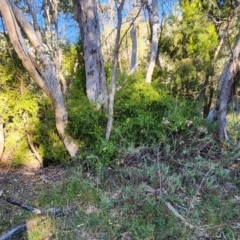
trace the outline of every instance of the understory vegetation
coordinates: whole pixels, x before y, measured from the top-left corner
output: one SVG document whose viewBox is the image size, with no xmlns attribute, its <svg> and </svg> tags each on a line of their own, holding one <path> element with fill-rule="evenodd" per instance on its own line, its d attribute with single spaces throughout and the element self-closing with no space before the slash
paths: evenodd
<svg viewBox="0 0 240 240">
<path fill-rule="evenodd" d="M 28 231 L 19 238 L 36 240 L 47 239 L 189 239 L 239 239 L 240 224 L 239 219 L 240 184 L 239 180 L 240 168 L 240 157 L 236 144 L 238 137 L 238 116 L 234 111 L 229 114 L 229 128 L 232 138 L 227 142 L 220 142 L 217 137 L 216 125 L 201 118 L 197 101 L 183 97 L 179 93 L 176 97 L 171 94 L 172 85 L 145 84 L 142 72 L 129 76 L 124 73 L 118 73 L 118 89 L 115 96 L 114 123 L 111 137 L 108 143 L 104 138 L 107 116 L 104 110 L 99 111 L 91 104 L 83 93 L 84 89 L 83 77 L 84 71 L 80 69 L 75 76 L 75 80 L 70 87 L 67 102 L 69 113 L 69 121 L 68 130 L 81 146 L 81 151 L 77 159 L 71 162 L 54 129 L 54 119 L 49 102 L 39 91 L 41 102 L 27 91 L 17 97 L 32 108 L 26 108 L 19 99 L 14 109 L 8 104 L 12 104 L 8 99 L 10 93 L 6 94 L 4 113 L 10 108 L 19 113 L 12 115 L 11 124 L 6 128 L 8 145 L 11 149 L 11 130 L 21 127 L 23 132 L 12 144 L 21 143 L 21 147 L 15 153 L 12 169 L 24 165 L 24 161 L 29 158 L 25 151 L 28 147 L 26 132 L 30 134 L 32 140 L 44 159 L 45 166 L 57 164 L 57 171 L 50 168 L 48 173 L 43 169 L 33 175 L 16 177 L 14 169 L 0 176 L 2 194 L 1 198 L 0 225 L 1 231 L 5 232 L 23 222 L 27 223 Z M 41 209 L 60 208 L 63 214 L 59 217 L 39 216 L 25 212 L 5 202 L 6 197 L 12 197 Z M 28 117 L 28 125 L 24 125 L 23 118 L 25 112 Z"/>
<path fill-rule="evenodd" d="M 171 145 L 163 139 L 157 144 L 150 146 L 143 145 L 136 147 L 130 146 L 119 151 L 111 167 L 97 165 L 97 168 L 91 168 L 87 163 L 82 165 L 75 163 L 60 166 L 56 169 L 42 170 L 33 175 L 13 175 L 9 171 L 9 177 L 4 178 L 9 180 L 5 182 L 4 197 L 10 196 L 40 209 L 60 208 L 63 214 L 58 217 L 40 216 L 27 213 L 23 210 L 13 206 L 1 199 L 0 225 L 3 232 L 25 221 L 28 227 L 28 231 L 21 239 L 149 239 L 239 239 L 240 224 L 239 220 L 240 210 L 239 206 L 240 194 L 239 170 L 240 166 L 239 153 L 227 147 L 220 148 L 207 132 L 208 128 L 198 127 L 193 132 L 189 130 L 180 135 L 169 135 L 172 141 Z M 25 181 L 29 183 L 28 187 L 32 191 L 26 192 L 27 185 Z M 11 177 L 15 178 L 16 183 L 11 182 Z"/>
<path fill-rule="evenodd" d="M 21 224 L 26 228 L 24 232 L 17 235 L 15 239 L 41 240 L 45 239 L 60 240 L 167 240 L 240 240 L 240 141 L 239 60 L 240 56 L 239 1 L 210 1 L 194 0 L 172 1 L 124 1 L 2 1 L 0 7 L 1 18 L 0 41 L 0 237 Z M 76 13 L 88 12 L 89 16 L 75 19 L 91 21 L 79 23 L 81 35 L 89 33 L 89 39 L 84 35 L 78 40 L 73 11 L 73 4 Z M 75 39 L 68 39 L 59 33 L 65 29 L 67 35 L 72 31 Z M 40 209 L 42 214 L 26 210 L 28 206 Z M 115 25 L 122 14 L 123 20 L 117 30 Z M 161 13 L 158 25 L 153 14 Z M 10 31 L 8 22 L 9 16 L 13 17 Z M 38 39 L 38 34 L 43 34 L 34 45 L 31 40 Z M 89 32 L 93 25 L 92 30 L 99 28 L 99 33 Z M 17 206 L 11 205 L 9 199 L 13 199 Z M 153 71 L 148 82 L 148 70 Z M 99 40 L 94 44 L 86 39 Z M 81 4 L 86 4 L 84 9 L 80 11 Z M 9 36 L 11 29 L 17 32 Z M 5 15 L 7 9 L 13 14 Z M 94 11 L 90 15 L 90 4 Z M 115 42 L 118 34 L 121 40 Z M 160 2 L 163 6 L 157 11 Z M 157 42 L 153 41 L 155 35 Z"/>
</svg>

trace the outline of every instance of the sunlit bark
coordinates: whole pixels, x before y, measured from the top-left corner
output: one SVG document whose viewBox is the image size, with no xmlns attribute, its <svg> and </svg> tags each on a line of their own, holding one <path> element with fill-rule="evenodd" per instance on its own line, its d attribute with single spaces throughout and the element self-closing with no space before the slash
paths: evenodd
<svg viewBox="0 0 240 240">
<path fill-rule="evenodd" d="M 151 83 L 152 79 L 153 72 L 155 67 L 156 60 L 158 52 L 158 46 L 160 31 L 159 9 L 158 4 L 158 0 L 152 0 L 152 9 L 151 18 L 152 32 L 151 47 L 149 64 L 148 66 L 146 78 L 146 83 Z"/>
<path fill-rule="evenodd" d="M 52 102 L 54 110 L 56 127 L 59 135 L 71 157 L 75 157 L 78 151 L 78 147 L 73 141 L 70 136 L 67 135 L 65 131 L 67 125 L 68 115 L 65 105 L 63 95 L 55 74 L 55 67 L 50 57 L 49 50 L 42 40 L 35 31 L 32 25 L 28 22 L 20 9 L 10 0 L 0 0 L 0 11 L 4 20 L 10 40 L 14 49 L 18 55 L 29 74 L 35 81 L 44 92 L 46 94 L 49 96 Z M 26 44 L 22 34 L 21 30 L 25 33 L 27 37 L 35 51 L 35 55 L 32 54 Z"/>
<path fill-rule="evenodd" d="M 57 77 L 57 78 L 61 84 L 63 93 L 67 95 L 67 82 L 64 76 L 63 75 L 61 68 L 62 62 L 62 51 L 60 47 L 59 46 L 58 25 L 58 14 L 59 16 L 58 9 L 58 1 L 56 0 L 44 0 L 44 11 L 46 16 L 45 19 L 45 35 L 46 43 L 50 49 L 51 58 L 53 59 L 56 69 L 55 69 Z"/>
<path fill-rule="evenodd" d="M 96 103 L 99 105 L 104 105 L 107 101 L 107 96 L 106 79 L 105 75 L 103 59 L 101 51 L 100 34 L 99 19 L 98 17 L 96 1 L 94 0 L 73 0 L 74 7 L 77 20 L 79 24 L 81 37 L 83 44 L 84 56 L 86 76 L 86 90 L 88 98 L 91 102 Z"/>
<path fill-rule="evenodd" d="M 132 43 L 131 59 L 130 70 L 130 74 L 136 71 L 137 70 L 138 60 L 138 50 L 137 33 L 138 23 L 137 19 L 136 19 L 132 26 L 130 31 L 130 35 Z M 133 10 L 133 14 L 134 18 L 139 10 L 140 6 L 141 7 L 137 0 L 134 0 Z"/>
<path fill-rule="evenodd" d="M 113 66 L 111 79 L 111 83 L 109 97 L 109 102 L 108 119 L 106 133 L 106 140 L 109 140 L 112 128 L 113 120 L 113 114 L 115 90 L 116 78 L 117 68 L 119 52 L 120 44 L 120 36 L 122 21 L 122 11 L 124 4 L 125 0 L 121 0 L 120 4 L 117 9 L 118 22 L 117 29 L 117 33 L 115 43 L 114 53 Z"/>
<path fill-rule="evenodd" d="M 134 24 L 133 25 L 130 31 L 131 41 L 132 39 L 132 45 L 131 60 L 130 71 L 131 73 L 135 71 L 137 68 L 137 37 L 136 28 Z"/>
</svg>

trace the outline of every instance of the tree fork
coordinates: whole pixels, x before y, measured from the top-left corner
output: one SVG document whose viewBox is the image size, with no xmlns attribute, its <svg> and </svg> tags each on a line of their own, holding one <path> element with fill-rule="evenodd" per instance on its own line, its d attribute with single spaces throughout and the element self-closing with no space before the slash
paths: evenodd
<svg viewBox="0 0 240 240">
<path fill-rule="evenodd" d="M 0 0 L 0 11 L 5 22 L 9 37 L 13 47 L 29 74 L 47 96 L 49 96 L 53 105 L 54 109 L 55 117 L 55 122 L 58 133 L 67 150 L 69 154 L 72 158 L 77 156 L 78 151 L 78 147 L 71 137 L 66 134 L 65 130 L 67 125 L 68 115 L 66 107 L 64 101 L 63 95 L 57 79 L 55 75 L 54 66 L 47 52 L 47 47 L 38 36 L 33 27 L 27 20 L 19 8 L 10 0 Z M 41 63 L 41 67 L 31 55 L 26 45 L 20 30 L 20 26 L 27 36 L 35 50 L 36 57 L 38 58 Z"/>
</svg>

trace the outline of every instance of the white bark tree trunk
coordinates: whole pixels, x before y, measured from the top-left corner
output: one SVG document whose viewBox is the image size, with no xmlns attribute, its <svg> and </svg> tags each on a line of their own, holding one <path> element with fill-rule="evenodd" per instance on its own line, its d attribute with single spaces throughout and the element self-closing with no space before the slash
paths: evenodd
<svg viewBox="0 0 240 240">
<path fill-rule="evenodd" d="M 50 50 L 51 56 L 52 60 L 53 59 L 56 69 L 55 68 L 57 78 L 61 84 L 62 90 L 64 94 L 67 94 L 67 82 L 64 76 L 63 75 L 61 67 L 62 63 L 62 51 L 60 47 L 59 47 L 58 26 L 58 1 L 56 0 L 44 0 L 44 11 L 46 16 L 45 19 L 45 35 L 46 43 L 51 51 Z"/>
<path fill-rule="evenodd" d="M 114 53 L 113 66 L 111 79 L 111 83 L 109 97 L 109 102 L 108 119 L 106 131 L 106 138 L 107 142 L 109 140 L 112 128 L 113 120 L 113 116 L 114 110 L 113 112 L 114 104 L 115 89 L 116 77 L 117 69 L 119 52 L 120 44 L 120 36 L 122 21 L 122 11 L 125 1 L 126 0 L 122 0 L 120 3 L 120 4 L 117 9 L 118 21 L 117 28 L 117 32 L 115 44 Z"/>
<path fill-rule="evenodd" d="M 128 74 L 131 74 L 137 70 L 138 60 L 138 52 L 137 35 L 138 24 L 138 20 L 136 17 L 135 21 L 132 26 L 130 31 L 130 35 L 132 43 L 131 58 L 130 69 L 130 73 Z M 139 11 L 139 10 L 141 7 L 140 2 L 139 4 L 137 0 L 134 0 L 133 11 L 133 17 L 135 17 Z"/>
<path fill-rule="evenodd" d="M 152 32 L 151 47 L 150 54 L 150 58 L 145 81 L 147 83 L 151 83 L 152 79 L 153 72 L 155 67 L 156 60 L 158 52 L 158 46 L 160 31 L 159 9 L 158 4 L 158 0 L 152 0 L 152 12 L 150 18 L 151 18 Z"/>
<path fill-rule="evenodd" d="M 227 66 L 225 67 L 219 80 L 218 89 L 218 93 L 217 100 L 215 105 L 210 112 L 208 116 L 208 120 L 214 120 L 218 122 L 218 128 L 219 138 L 222 139 L 228 140 L 229 138 L 226 127 L 227 127 L 227 125 L 226 116 L 228 111 L 229 105 L 232 99 L 232 88 L 233 80 L 237 73 L 239 73 L 240 69 L 240 62 L 239 58 L 240 50 L 240 29 L 236 39 L 234 48 L 233 49 L 232 56 Z"/>
<path fill-rule="evenodd" d="M 83 44 L 84 56 L 86 76 L 86 90 L 88 98 L 91 102 L 95 103 L 99 106 L 106 104 L 107 100 L 107 94 L 106 79 L 105 75 L 103 59 L 101 51 L 100 33 L 99 20 L 97 9 L 96 0 L 73 0 L 75 11 L 76 18 L 79 24 L 81 37 Z"/>
<path fill-rule="evenodd" d="M 78 151 L 78 147 L 71 138 L 71 137 L 66 134 L 65 130 L 67 125 L 68 115 L 67 110 L 65 106 L 63 95 L 57 79 L 55 75 L 55 68 L 53 63 L 50 58 L 49 50 L 35 31 L 31 24 L 27 21 L 21 10 L 10 0 L 0 0 L 0 11 L 5 22 L 9 37 L 11 42 L 14 49 L 18 55 L 29 74 L 35 81 L 39 86 L 50 98 L 52 102 L 54 110 L 56 127 L 59 135 L 71 157 L 75 157 Z M 30 52 L 24 40 L 22 35 L 21 30 L 25 33 L 27 37 L 35 51 L 35 56 Z"/>
<path fill-rule="evenodd" d="M 132 42 L 132 47 L 131 58 L 130 73 L 131 73 L 137 70 L 137 36 L 135 24 L 134 23 L 130 31 L 130 34 Z"/>
</svg>

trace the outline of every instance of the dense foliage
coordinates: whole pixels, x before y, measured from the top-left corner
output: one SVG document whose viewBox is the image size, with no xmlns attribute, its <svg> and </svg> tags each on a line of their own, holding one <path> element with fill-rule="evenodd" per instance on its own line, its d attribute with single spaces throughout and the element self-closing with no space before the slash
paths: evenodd
<svg viewBox="0 0 240 240">
<path fill-rule="evenodd" d="M 151 1 L 125 0 L 122 29 L 120 35 L 122 44 L 119 48 L 116 76 L 113 66 L 114 48 L 116 35 L 117 7 L 121 1 L 109 0 L 97 0 L 101 29 L 101 46 L 97 49 L 91 49 L 88 60 L 83 54 L 87 47 L 83 42 L 84 36 L 77 40 L 78 31 L 72 31 L 76 24 L 73 15 L 73 3 L 94 3 L 94 1 L 47 1 L 13 1 L 24 11 L 27 21 L 34 22 L 34 30 L 41 34 L 47 51 L 41 52 L 39 46 L 35 50 L 30 47 L 31 42 L 23 28 L 16 22 L 24 39 L 15 44 L 25 41 L 29 60 L 38 65 L 37 74 L 49 76 L 42 83 L 54 91 L 47 91 L 28 73 L 14 50 L 6 31 L 3 19 L 0 29 L 0 210 L 0 232 L 6 232 L 14 226 L 28 226 L 21 239 L 39 240 L 46 239 L 150 239 L 239 239 L 240 162 L 239 85 L 239 71 L 228 83 L 231 87 L 231 96 L 226 104 L 228 127 L 224 133 L 230 136 L 227 142 L 219 137 L 218 122 L 213 118 L 206 118 L 211 110 L 219 108 L 219 90 L 222 86 L 219 77 L 227 65 L 239 58 L 231 59 L 234 52 L 234 43 L 239 26 L 239 1 L 225 0 L 182 0 L 171 6 L 171 1 L 159 1 L 161 18 L 159 42 L 154 72 L 150 83 L 146 83 L 146 76 L 149 60 L 152 30 L 151 19 L 151 5 L 145 4 Z M 88 76 L 94 76 L 98 67 L 91 69 L 92 58 L 101 47 L 104 64 L 96 65 L 105 68 L 108 96 L 99 94 L 96 101 L 90 102 L 86 92 L 90 84 L 93 93 L 99 86 L 101 82 L 87 82 Z M 25 203 L 44 210 L 41 215 L 21 213 L 26 210 Z M 8 202 L 9 197 L 24 202 L 23 209 L 13 208 Z M 43 70 L 51 67 L 58 80 L 52 89 L 53 78 Z M 137 42 L 130 30 L 133 17 L 140 10 L 134 24 Z M 108 120 L 113 117 L 110 139 L 106 140 Z M 135 51 L 138 63 L 131 72 L 131 57 Z M 108 104 L 114 96 L 113 115 Z M 51 98 L 55 89 L 59 98 Z M 50 57 L 49 66 L 43 60 Z M 34 12 L 38 14 L 39 18 L 33 19 Z M 58 82 L 62 89 L 57 91 Z M 214 118 L 220 117 L 219 110 Z M 97 28 L 95 18 L 93 26 Z M 73 149 L 74 155 L 68 150 Z"/>
<path fill-rule="evenodd" d="M 31 80 L 25 72 L 21 63 L 15 53 L 5 47 L 5 51 L 1 52 L 0 79 L 0 87 L 1 91 L 0 98 L 0 111 L 4 126 L 5 147 L 2 159 L 3 164 L 8 164 L 19 165 L 24 164 L 29 165 L 31 162 L 34 166 L 34 161 L 36 161 L 34 153 L 30 148 L 30 144 L 33 144 L 46 163 L 47 162 L 59 162 L 59 160 L 65 161 L 69 158 L 56 132 L 54 122 L 54 117 L 49 100 L 38 88 L 35 83 Z"/>
<path fill-rule="evenodd" d="M 129 33 L 125 34 L 128 29 L 127 25 L 123 26 L 121 36 L 127 36 L 120 49 L 120 56 L 116 84 L 116 91 L 114 109 L 114 121 L 110 141 L 105 140 L 107 113 L 105 108 L 99 109 L 93 104 L 88 101 L 86 94 L 86 79 L 82 44 L 80 40 L 74 44 L 62 41 L 60 46 L 63 52 L 63 59 L 61 69 L 67 81 L 68 91 L 65 96 L 69 118 L 67 131 L 73 136 L 80 146 L 79 160 L 84 162 L 87 158 L 91 163 L 108 164 L 114 164 L 114 160 L 122 149 L 132 146 L 153 146 L 162 141 L 171 141 L 171 136 L 179 136 L 204 123 L 200 118 L 207 114 L 211 106 L 214 89 L 216 89 L 218 74 L 215 65 L 219 68 L 218 60 L 213 65 L 213 59 L 221 34 L 221 26 L 217 24 L 218 18 L 225 18 L 228 12 L 234 9 L 233 3 L 211 2 L 197 0 L 191 1 L 185 0 L 175 5 L 162 22 L 159 46 L 159 64 L 154 73 L 152 84 L 145 84 L 147 55 L 146 50 L 149 46 L 147 35 L 149 31 L 146 18 L 136 22 L 139 45 L 139 57 L 138 70 L 134 73 L 129 75 L 129 50 L 131 38 Z M 2 35 L 1 42 L 1 53 L 0 78 L 1 98 L 0 112 L 4 125 L 5 148 L 3 158 L 19 164 L 34 160 L 36 156 L 29 145 L 33 145 L 36 151 L 41 155 L 45 162 L 58 162 L 70 160 L 54 126 L 54 116 L 53 109 L 48 98 L 43 94 L 27 74 L 18 58 L 11 48 L 8 39 Z M 109 91 L 112 66 L 110 57 L 103 46 L 103 54 L 106 60 L 105 69 Z M 103 37 L 108 39 L 110 46 L 110 51 L 114 51 L 111 36 L 105 36 L 111 28 L 111 24 L 104 29 Z M 219 58 L 220 63 L 226 58 L 223 53 Z M 102 15 L 107 14 L 107 9 L 102 9 Z M 64 7 L 64 14 L 71 11 Z M 218 17 L 216 8 L 220 11 Z M 230 36 L 228 41 L 232 41 Z"/>
</svg>

